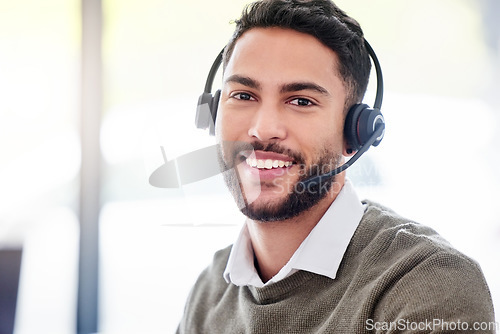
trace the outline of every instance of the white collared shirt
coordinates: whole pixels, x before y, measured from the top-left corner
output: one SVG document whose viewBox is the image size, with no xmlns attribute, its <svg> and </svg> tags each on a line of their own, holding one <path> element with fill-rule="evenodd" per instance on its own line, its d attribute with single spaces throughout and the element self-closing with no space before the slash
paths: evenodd
<svg viewBox="0 0 500 334">
<path fill-rule="evenodd" d="M 365 211 L 365 207 L 359 199 L 351 182 L 347 178 L 344 186 L 334 201 L 324 215 L 295 252 L 287 264 L 273 277 L 268 282 L 263 283 L 254 266 L 254 253 L 247 225 L 243 226 L 239 236 L 233 246 L 223 275 L 226 282 L 241 286 L 247 285 L 261 287 L 274 283 L 290 275 L 298 270 L 304 270 L 334 279 L 348 245 Z"/>
</svg>

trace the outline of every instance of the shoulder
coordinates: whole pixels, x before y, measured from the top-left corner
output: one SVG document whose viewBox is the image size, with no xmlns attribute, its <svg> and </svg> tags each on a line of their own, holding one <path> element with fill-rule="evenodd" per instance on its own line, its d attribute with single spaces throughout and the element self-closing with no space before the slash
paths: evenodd
<svg viewBox="0 0 500 334">
<path fill-rule="evenodd" d="M 402 314 L 414 319 L 433 319 L 438 316 L 445 320 L 458 316 L 463 319 L 479 321 L 490 320 L 493 316 L 493 308 L 490 292 L 478 263 L 455 248 L 431 228 L 400 216 L 393 211 L 373 202 L 366 202 L 367 209 L 352 239 L 350 250 L 346 253 L 358 276 L 371 277 L 371 283 L 379 289 L 377 315 L 383 318 L 393 319 Z"/>
<path fill-rule="evenodd" d="M 443 252 L 458 253 L 456 249 L 433 229 L 427 226 L 401 216 L 390 209 L 374 202 L 364 201 L 367 207 L 353 240 L 361 244 L 359 246 L 381 247 L 381 251 L 388 250 L 395 251 L 399 249 L 404 250 L 412 249 L 417 250 L 424 251 L 428 254 L 443 251 Z"/>
<path fill-rule="evenodd" d="M 211 264 L 200 274 L 195 284 L 194 289 L 201 289 L 205 286 L 208 286 L 213 292 L 213 288 L 217 286 L 228 286 L 223 278 L 223 273 L 225 269 L 232 247 L 232 245 L 227 247 L 216 252 L 213 257 Z"/>
<path fill-rule="evenodd" d="M 202 326 L 204 321 L 208 316 L 213 308 L 221 299 L 224 294 L 230 289 L 230 285 L 223 279 L 223 274 L 232 245 L 220 250 L 215 253 L 211 264 L 200 274 L 190 292 L 184 309 L 184 313 L 178 328 L 178 333 L 197 332 L 203 332 Z"/>
<path fill-rule="evenodd" d="M 232 248 L 232 245 L 231 245 L 219 250 L 214 254 L 213 259 L 211 265 L 207 268 L 212 272 L 217 273 L 221 272 L 221 276 L 224 271 Z"/>
<path fill-rule="evenodd" d="M 380 261 L 387 261 L 387 265 L 393 264 L 400 260 L 409 262 L 413 267 L 421 263 L 429 263 L 451 261 L 462 267 L 480 271 L 479 266 L 474 260 L 459 251 L 433 229 L 429 227 L 403 217 L 383 206 L 366 200 L 367 208 L 358 228 L 352 239 L 352 245 L 359 252 L 373 258 L 375 257 Z"/>
</svg>

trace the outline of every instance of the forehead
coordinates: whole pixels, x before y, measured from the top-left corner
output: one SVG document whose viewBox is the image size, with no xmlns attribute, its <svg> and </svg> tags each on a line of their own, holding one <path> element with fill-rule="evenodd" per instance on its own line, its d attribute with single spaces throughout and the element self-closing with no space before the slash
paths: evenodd
<svg viewBox="0 0 500 334">
<path fill-rule="evenodd" d="M 326 46 L 313 36 L 293 30 L 292 29 L 274 28 L 253 28 L 244 33 L 236 42 L 232 53 L 224 72 L 225 77 L 234 74 L 254 75 L 260 80 L 270 79 L 275 80 L 307 80 L 318 81 L 326 85 L 339 80 L 338 69 L 338 58 L 335 52 Z"/>
</svg>

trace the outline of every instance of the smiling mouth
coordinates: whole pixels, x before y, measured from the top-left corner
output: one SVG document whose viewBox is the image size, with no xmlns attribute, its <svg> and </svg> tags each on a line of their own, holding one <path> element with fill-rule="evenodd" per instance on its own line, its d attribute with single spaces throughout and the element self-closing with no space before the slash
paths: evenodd
<svg viewBox="0 0 500 334">
<path fill-rule="evenodd" d="M 248 158 L 244 161 L 251 167 L 261 169 L 274 169 L 286 167 L 289 167 L 293 165 L 292 161 L 277 160 L 269 159 L 262 159 Z"/>
</svg>

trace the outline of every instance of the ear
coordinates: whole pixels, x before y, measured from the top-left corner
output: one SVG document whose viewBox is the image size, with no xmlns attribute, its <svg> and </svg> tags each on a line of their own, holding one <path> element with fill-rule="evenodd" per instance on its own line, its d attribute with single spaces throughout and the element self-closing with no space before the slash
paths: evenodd
<svg viewBox="0 0 500 334">
<path fill-rule="evenodd" d="M 347 140 L 348 139 L 344 138 L 343 143 L 343 156 L 348 157 L 349 157 L 355 154 L 357 152 L 354 150 L 348 145 Z"/>
</svg>

